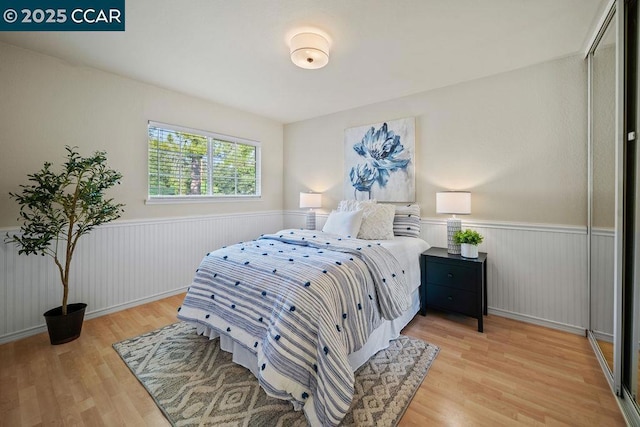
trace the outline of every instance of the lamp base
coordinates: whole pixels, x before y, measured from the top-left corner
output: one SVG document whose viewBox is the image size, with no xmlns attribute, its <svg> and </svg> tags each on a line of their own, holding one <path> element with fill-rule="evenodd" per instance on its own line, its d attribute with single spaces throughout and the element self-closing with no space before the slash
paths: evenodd
<svg viewBox="0 0 640 427">
<path fill-rule="evenodd" d="M 448 253 L 453 254 L 461 254 L 461 248 L 460 244 L 455 243 L 454 236 L 456 232 L 461 230 L 461 220 L 456 218 L 449 218 L 447 221 L 447 245 Z"/>
<path fill-rule="evenodd" d="M 309 210 L 306 215 L 306 226 L 305 228 L 309 230 L 315 230 L 316 228 L 316 215 L 315 211 L 311 210 Z"/>
</svg>

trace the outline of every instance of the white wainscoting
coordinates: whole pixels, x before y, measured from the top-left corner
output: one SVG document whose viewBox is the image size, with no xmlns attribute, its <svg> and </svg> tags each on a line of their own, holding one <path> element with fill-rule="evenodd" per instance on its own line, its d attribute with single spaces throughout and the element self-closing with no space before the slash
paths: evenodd
<svg viewBox="0 0 640 427">
<path fill-rule="evenodd" d="M 589 323 L 587 267 L 587 227 L 559 226 L 540 224 L 523 224 L 467 221 L 463 220 L 462 227 L 471 227 L 486 237 L 479 250 L 488 253 L 488 301 L 489 313 L 584 335 Z M 446 248 L 446 219 L 426 219 L 422 218 L 421 237 L 433 246 Z M 285 211 L 284 226 L 295 228 L 304 226 L 304 211 Z M 316 228 L 321 229 L 328 215 L 318 215 Z"/>
<path fill-rule="evenodd" d="M 203 255 L 213 249 L 283 228 L 298 228 L 304 226 L 305 211 L 274 211 L 200 217 L 136 221 L 121 221 L 102 226 L 81 241 L 74 260 L 70 302 L 84 302 L 88 304 L 87 319 L 184 291 L 188 285 Z M 587 328 L 589 320 L 586 262 L 586 228 L 545 225 L 463 221 L 463 227 L 473 227 L 486 237 L 479 249 L 488 253 L 488 304 L 490 313 L 581 334 Z M 45 331 L 42 312 L 60 304 L 61 292 L 57 271 L 49 257 L 18 256 L 15 245 L 0 243 L 0 343 Z M 591 313 L 594 330 L 606 337 L 610 332 L 611 324 L 612 294 L 597 284 L 605 282 L 596 277 L 611 277 L 613 234 L 608 232 L 594 230 L 592 245 L 592 270 L 595 286 Z M 421 237 L 434 246 L 446 247 L 446 224 L 444 219 L 423 219 Z M 317 223 L 320 229 L 326 220 L 326 215 L 318 214 Z M 16 229 L 3 229 L 1 235 Z"/>
<path fill-rule="evenodd" d="M 222 246 L 257 237 L 262 233 L 273 232 L 283 228 L 283 211 L 270 211 L 200 217 L 135 221 L 118 221 L 100 227 L 81 239 L 73 260 L 69 302 L 84 302 L 88 304 L 87 319 L 184 291 L 190 284 L 195 270 L 206 253 Z M 57 270 L 49 257 L 18 255 L 16 245 L 0 243 L 0 343 L 45 331 L 43 313 L 49 309 L 60 305 L 62 290 Z M 19 231 L 16 229 L 2 229 L 0 234 Z"/>
</svg>

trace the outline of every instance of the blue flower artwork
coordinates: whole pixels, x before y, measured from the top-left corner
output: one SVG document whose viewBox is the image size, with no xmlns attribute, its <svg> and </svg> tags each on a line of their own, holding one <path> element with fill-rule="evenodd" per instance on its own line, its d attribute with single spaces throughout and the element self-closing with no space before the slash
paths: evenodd
<svg viewBox="0 0 640 427">
<path fill-rule="evenodd" d="M 405 118 L 381 123 L 347 129 L 345 133 L 345 166 L 346 170 L 345 187 L 345 198 L 361 200 L 374 199 L 385 202 L 415 202 L 415 174 L 414 163 L 415 141 L 415 118 Z"/>
</svg>

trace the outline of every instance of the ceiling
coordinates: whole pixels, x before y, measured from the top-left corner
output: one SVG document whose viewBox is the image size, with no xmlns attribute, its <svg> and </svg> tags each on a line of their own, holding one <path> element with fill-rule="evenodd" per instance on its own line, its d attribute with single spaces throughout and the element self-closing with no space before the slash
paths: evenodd
<svg viewBox="0 0 640 427">
<path fill-rule="evenodd" d="M 77 65 L 93 67 L 269 117 L 285 124 L 412 94 L 522 67 L 582 51 L 608 0 L 355 0 L 131 0 L 126 3 L 126 32 L 0 32 L 0 41 L 58 57 Z M 319 29 L 329 37 L 331 45 L 330 63 L 320 70 L 304 70 L 293 65 L 289 58 L 288 40 L 294 33 L 311 28 Z"/>
</svg>

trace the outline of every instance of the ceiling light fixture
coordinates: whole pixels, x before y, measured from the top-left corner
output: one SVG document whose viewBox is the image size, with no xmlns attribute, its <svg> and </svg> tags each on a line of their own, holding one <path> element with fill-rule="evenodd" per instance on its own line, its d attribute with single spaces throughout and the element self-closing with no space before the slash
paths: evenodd
<svg viewBox="0 0 640 427">
<path fill-rule="evenodd" d="M 292 37 L 290 43 L 290 49 L 291 59 L 294 64 L 302 68 L 309 69 L 316 69 L 324 67 L 329 62 L 329 43 L 326 38 L 316 33 L 307 32 L 303 32 Z"/>
</svg>

